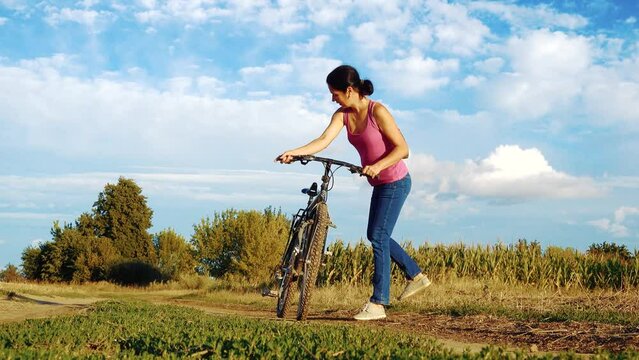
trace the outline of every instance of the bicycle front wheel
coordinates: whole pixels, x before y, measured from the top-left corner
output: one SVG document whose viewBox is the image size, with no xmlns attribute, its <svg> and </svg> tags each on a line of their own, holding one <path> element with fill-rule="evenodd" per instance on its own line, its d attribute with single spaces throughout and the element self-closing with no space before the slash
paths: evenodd
<svg viewBox="0 0 639 360">
<path fill-rule="evenodd" d="M 289 309 L 291 301 L 291 291 L 295 288 L 291 285 L 294 281 L 295 271 L 295 265 L 298 249 L 296 249 L 298 243 L 295 232 L 293 233 L 293 237 L 289 243 L 281 262 L 278 275 L 277 284 L 279 285 L 278 290 L 278 298 L 277 302 L 276 313 L 279 318 L 285 318 Z"/>
<path fill-rule="evenodd" d="M 313 223 L 310 230 L 304 240 L 308 243 L 303 266 L 303 273 L 300 285 L 300 298 L 298 306 L 297 320 L 305 320 L 308 313 L 308 305 L 310 302 L 311 294 L 314 289 L 322 259 L 322 254 L 326 240 L 329 223 L 328 209 L 326 203 L 320 202 L 315 208 L 313 216 Z"/>
</svg>

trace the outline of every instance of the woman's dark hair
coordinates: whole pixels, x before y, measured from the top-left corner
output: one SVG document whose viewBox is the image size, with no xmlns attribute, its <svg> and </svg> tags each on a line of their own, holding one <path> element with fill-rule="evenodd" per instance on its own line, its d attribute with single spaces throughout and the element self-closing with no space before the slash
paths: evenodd
<svg viewBox="0 0 639 360">
<path fill-rule="evenodd" d="M 373 84 L 369 79 L 361 80 L 359 74 L 355 68 L 349 65 L 340 65 L 328 74 L 326 81 L 331 88 L 341 91 L 345 91 L 350 86 L 358 90 L 361 95 L 365 96 L 373 94 L 374 90 Z"/>
</svg>

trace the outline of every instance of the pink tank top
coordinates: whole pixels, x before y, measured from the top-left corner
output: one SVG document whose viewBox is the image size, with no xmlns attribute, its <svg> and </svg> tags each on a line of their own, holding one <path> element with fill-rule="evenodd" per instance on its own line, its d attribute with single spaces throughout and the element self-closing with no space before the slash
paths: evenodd
<svg viewBox="0 0 639 360">
<path fill-rule="evenodd" d="M 354 134 L 349 127 L 348 115 L 351 111 L 344 111 L 344 122 L 347 129 L 348 137 L 349 142 L 355 147 L 360 156 L 362 166 L 372 165 L 384 157 L 393 150 L 394 144 L 386 137 L 381 132 L 373 116 L 373 109 L 374 103 L 371 99 L 367 113 L 367 123 L 363 130 L 359 134 Z M 390 183 L 402 179 L 408 173 L 408 169 L 402 159 L 399 162 L 381 171 L 378 177 L 374 178 L 367 177 L 370 184 L 373 186 Z"/>
</svg>

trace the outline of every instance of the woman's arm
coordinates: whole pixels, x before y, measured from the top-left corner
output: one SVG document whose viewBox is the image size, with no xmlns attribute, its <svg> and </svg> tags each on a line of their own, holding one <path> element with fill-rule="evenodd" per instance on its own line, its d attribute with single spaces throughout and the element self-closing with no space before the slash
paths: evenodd
<svg viewBox="0 0 639 360">
<path fill-rule="evenodd" d="M 376 163 L 365 167 L 363 170 L 364 173 L 372 177 L 376 177 L 381 171 L 395 164 L 401 160 L 407 158 L 409 154 L 409 147 L 404 137 L 390 112 L 382 104 L 376 103 L 373 109 L 373 114 L 377 124 L 383 136 L 390 140 L 394 147 L 390 153 Z"/>
<path fill-rule="evenodd" d="M 277 157 L 275 160 L 284 163 L 290 163 L 292 160 L 292 156 L 299 155 L 312 155 L 326 148 L 337 136 L 343 127 L 344 126 L 343 117 L 343 113 L 340 109 L 333 114 L 330 123 L 321 135 L 307 144 L 303 146 L 285 152 Z"/>
</svg>

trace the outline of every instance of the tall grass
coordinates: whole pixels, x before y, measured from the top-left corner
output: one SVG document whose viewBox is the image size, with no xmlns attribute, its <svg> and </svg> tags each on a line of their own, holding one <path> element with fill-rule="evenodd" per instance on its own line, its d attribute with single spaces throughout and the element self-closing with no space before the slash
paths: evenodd
<svg viewBox="0 0 639 360">
<path fill-rule="evenodd" d="M 423 244 L 416 248 L 409 243 L 404 244 L 404 248 L 417 262 L 428 276 L 439 281 L 452 277 L 491 280 L 496 280 L 506 284 L 533 285 L 543 289 L 555 288 L 604 289 L 619 290 L 637 288 L 639 284 L 639 253 L 635 250 L 634 254 L 594 251 L 582 252 L 568 248 L 547 247 L 544 251 L 539 243 L 520 240 L 516 244 L 506 245 L 500 243 L 493 245 L 467 245 L 463 244 L 441 245 Z M 352 285 L 370 284 L 373 269 L 372 251 L 369 245 L 361 241 L 355 244 L 344 244 L 341 240 L 329 245 L 327 250 L 331 255 L 326 257 L 326 264 L 319 276 L 321 285 L 347 284 Z M 392 277 L 394 281 L 400 281 L 404 277 L 399 268 L 393 266 Z"/>
</svg>

